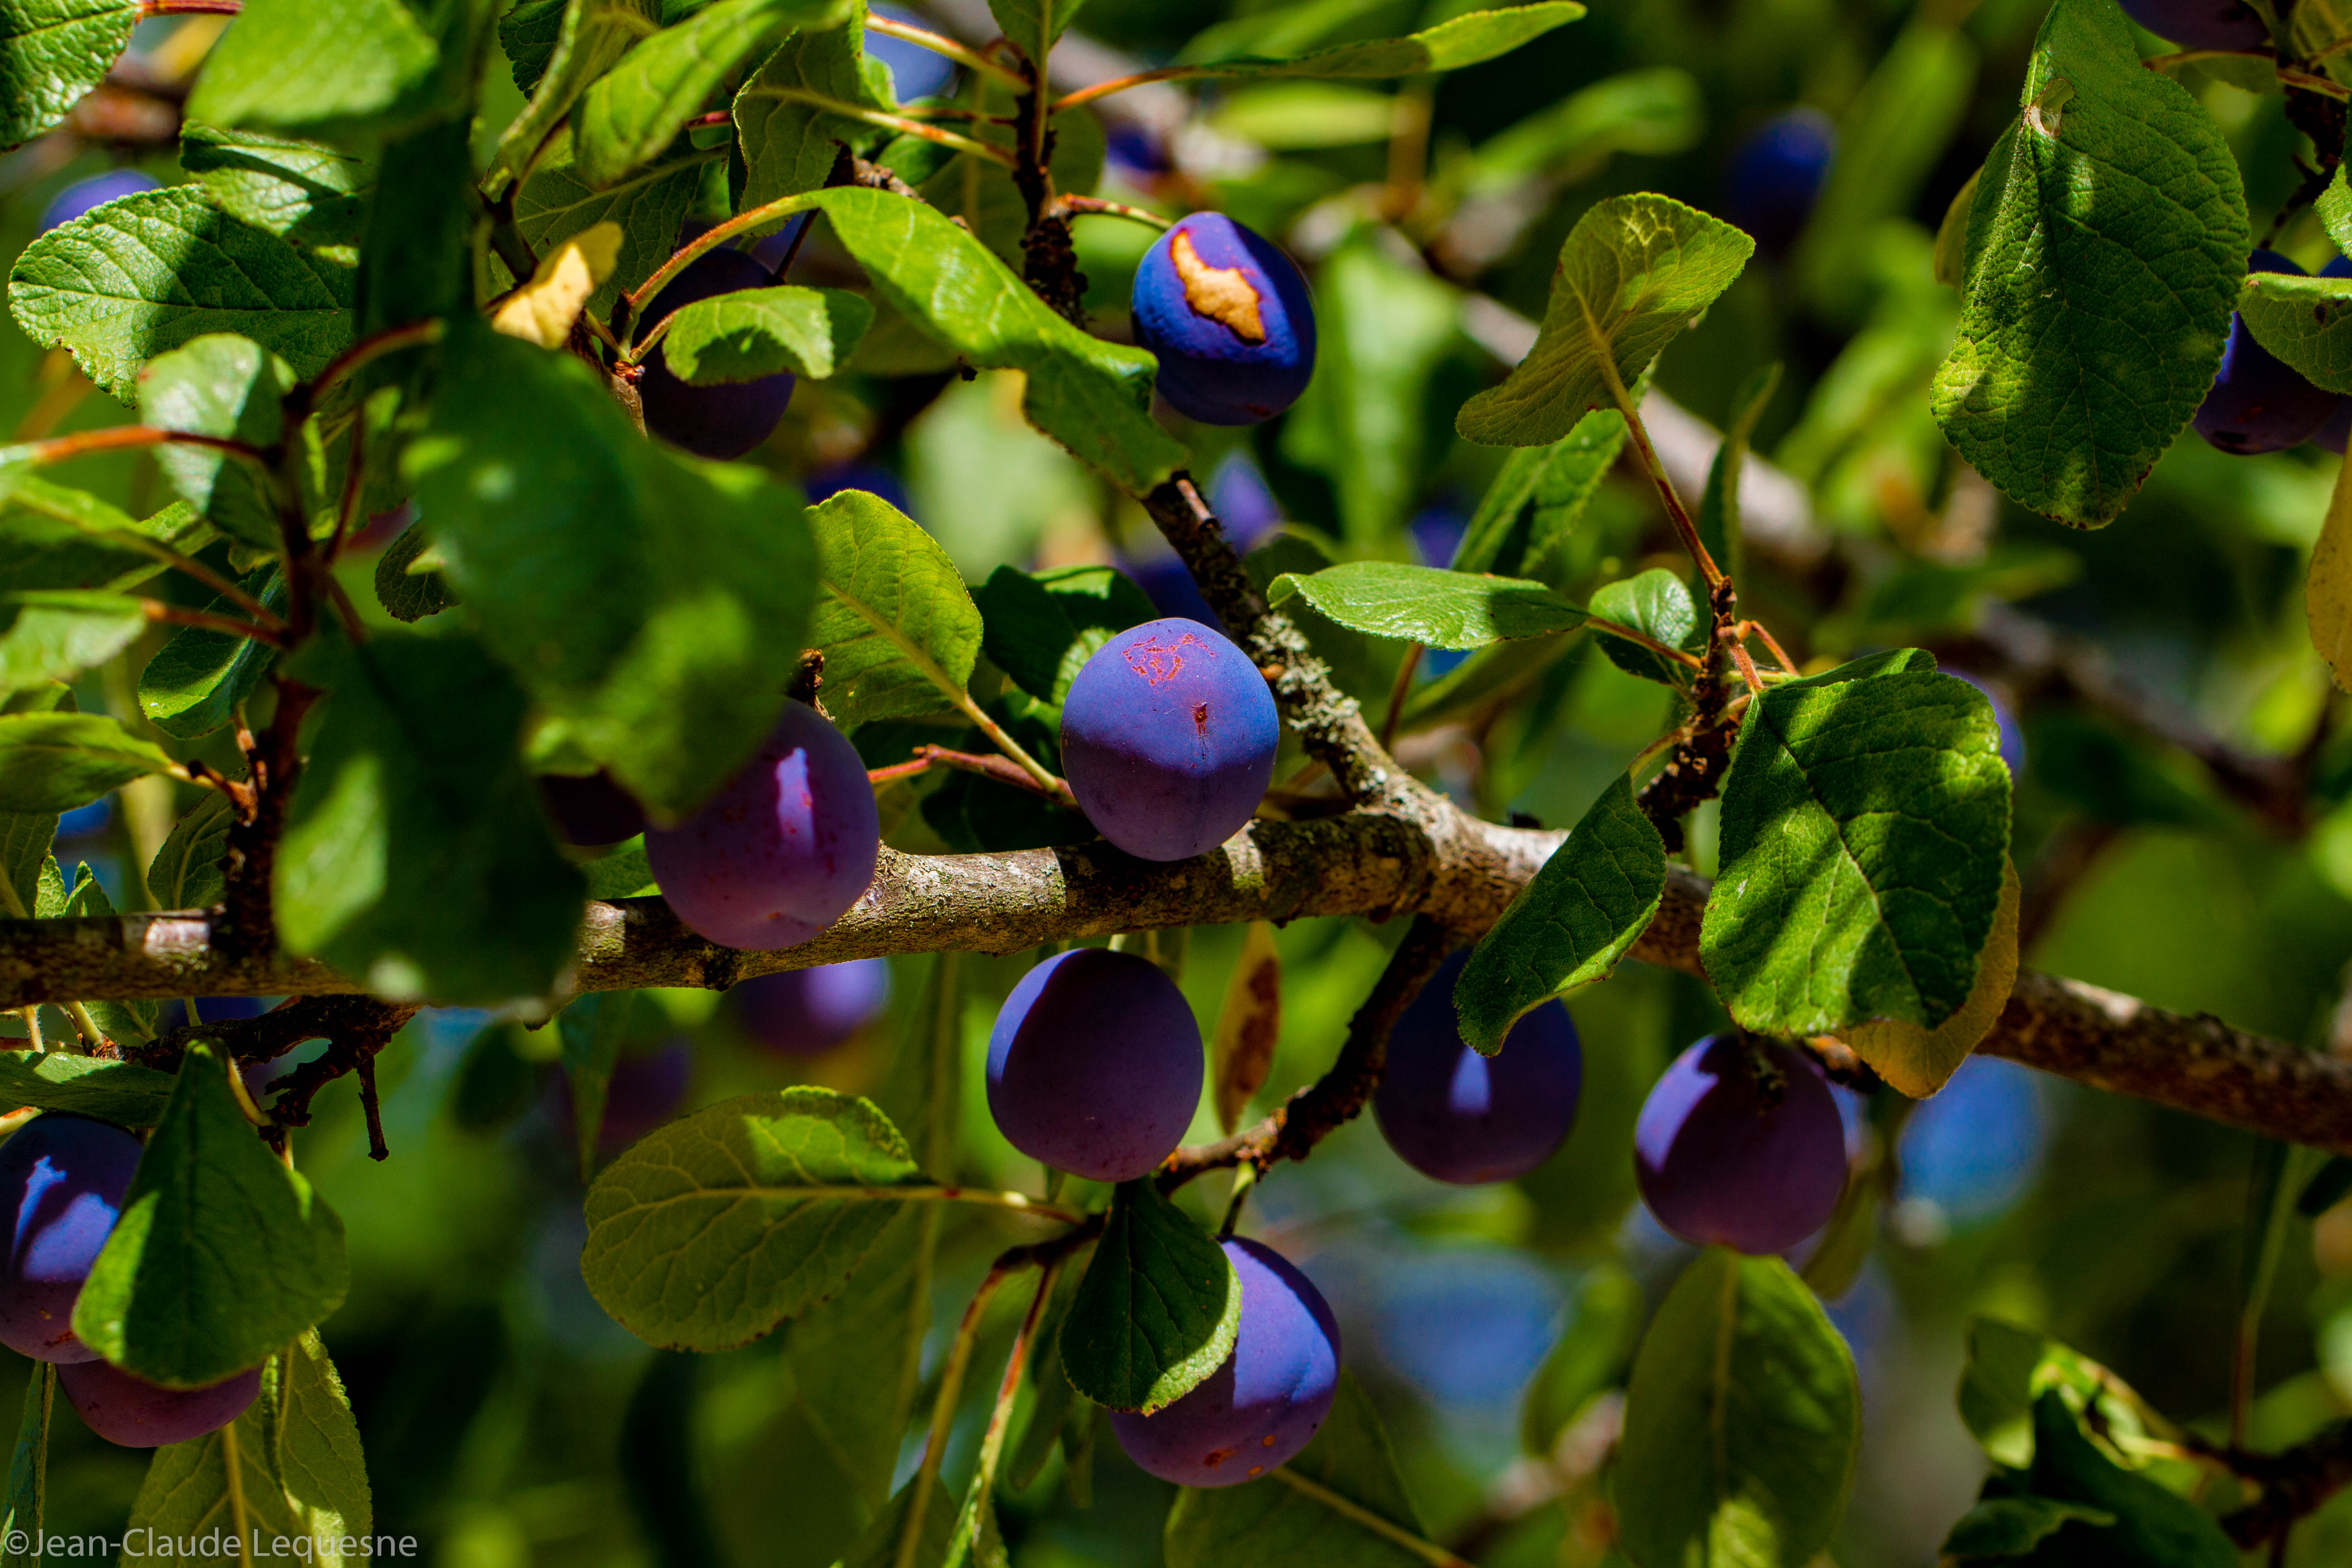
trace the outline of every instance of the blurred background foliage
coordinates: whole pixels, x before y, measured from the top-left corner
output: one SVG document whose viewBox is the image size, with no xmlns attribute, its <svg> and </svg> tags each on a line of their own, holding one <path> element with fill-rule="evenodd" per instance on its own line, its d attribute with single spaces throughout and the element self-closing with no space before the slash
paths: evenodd
<svg viewBox="0 0 2352 1568">
<path fill-rule="evenodd" d="M 1213 205 L 1282 240 L 1310 268 L 1324 342 L 1317 383 L 1286 417 L 1246 432 L 1186 429 L 1222 511 L 1264 575 L 1343 557 L 1445 560 L 1504 455 L 1454 437 L 1454 407 L 1506 367 L 1573 221 L 1604 195 L 1653 189 L 1727 214 L 1735 149 L 1767 119 L 1803 106 L 1835 124 L 1839 150 L 1811 225 L 1748 273 L 1659 366 L 1655 388 L 1717 426 L 1757 371 L 1783 367 L 1754 447 L 1798 482 L 1827 552 L 1748 552 L 1748 601 L 1803 658 L 1916 639 L 1991 680 L 2022 720 L 2015 857 L 2028 885 L 2029 963 L 2323 1048 L 2337 1042 L 2352 911 L 2352 739 L 2328 729 L 2329 688 L 2303 631 L 2300 585 L 2334 468 L 2313 448 L 2243 460 L 2184 438 L 2114 528 L 2078 534 L 2016 510 L 1958 463 L 1929 419 L 1925 392 L 1958 311 L 1930 264 L 1936 226 L 2009 119 L 2042 5 L 2023 0 L 1597 0 L 1588 19 L 1434 84 L 1284 83 L 1139 92 L 1064 118 L 1063 159 L 1107 196 L 1173 213 Z M 325 1333 L 359 1411 L 383 1530 L 417 1533 L 444 1565 L 831 1563 L 865 1507 L 838 1479 L 791 1328 L 743 1351 L 698 1360 L 649 1351 L 603 1316 L 579 1278 L 582 1189 L 556 1026 L 429 1011 L 382 1058 L 391 1161 L 372 1166 L 349 1079 L 329 1089 L 297 1155 L 349 1226 L 354 1289 Z M 1816 1274 L 1861 1364 L 1867 1438 L 1840 1565 L 1926 1565 L 1986 1470 L 1952 1404 L 1972 1314 L 2039 1326 L 2113 1367 L 2174 1417 L 2216 1434 L 2225 1425 L 2246 1270 L 2253 1139 L 1982 1059 L 1923 1106 L 1847 1096 L 1856 1159 L 1879 1183 L 1849 1255 Z M 1632 1203 L 1631 1121 L 1663 1063 L 1720 1018 L 1696 982 L 1634 965 L 1571 1003 L 1588 1056 L 1580 1126 L 1552 1163 L 1518 1184 L 1456 1191 L 1413 1175 L 1360 1123 L 1258 1189 L 1251 1225 L 1304 1266 L 1339 1311 L 1349 1363 L 1374 1390 L 1433 1534 L 1494 1567 L 1603 1561 L 1607 1514 L 1594 1479 L 1634 1331 L 1685 1257 Z M 855 485 L 900 500 L 978 585 L 997 566 L 1122 565 L 1170 610 L 1190 591 L 1140 513 L 1021 421 L 1010 374 L 964 379 L 885 321 L 848 376 L 808 384 L 760 460 L 824 490 Z M 1425 660 L 1402 708 L 1403 755 L 1481 812 L 1565 825 L 1670 721 L 1669 697 L 1572 639 Z M 879 1094 L 892 1059 L 945 1016 L 970 1063 L 1024 956 L 890 960 L 888 1006 L 836 1049 L 801 1058 L 762 1046 L 719 997 L 656 993 L 614 1080 L 605 1149 L 679 1109 L 798 1080 Z M 2352 1409 L 2352 1208 L 2292 1216 L 2259 1328 L 2254 1438 L 2285 1443 Z M 1994 658 L 1986 633 L 2009 602 L 2057 626 L 2245 752 L 2299 759 L 2311 784 L 2306 820 L 2282 826 L 2231 801 L 2197 763 Z M 1474 8 L 1453 0 L 1089 0 L 1059 61 L 1088 79 L 1171 58 L 1202 28 L 1280 29 L 1290 47 L 1391 34 Z M 1052 1459 L 1004 1519 L 1022 1568 L 1155 1563 L 1167 1492 L 1100 1441 L 1087 1460 Z M 1303 921 L 1280 932 L 1281 1044 L 1261 1108 L 1318 1073 L 1398 933 L 1363 921 Z M 63 184 L 124 162 L 178 179 L 169 132 L 125 121 L 53 134 L 0 162 L 0 243 L 14 256 Z M 885 796 L 893 843 L 919 851 L 1053 841 L 1071 821 L 953 773 Z M 1675 557 L 1653 497 L 1621 470 L 1538 572 L 1575 595 Z M 13 328 L 0 329 L 0 426 L 29 437 L 116 423 L 121 414 Z M 2278 99 L 2192 80 L 2239 152 L 2258 235 L 2293 188 L 2300 141 Z M 58 854 L 88 859 L 124 907 L 176 803 L 152 780 L 71 820 Z M 120 1529 L 144 1468 L 59 1418 L 49 1478 L 52 1529 Z M 970 1288 L 1018 1221 L 956 1214 L 934 1279 L 929 1377 Z M 1150 231 L 1093 216 L 1076 226 L 1097 331 L 1123 337 L 1128 279 Z M 1204 929 L 1156 944 L 1213 1029 L 1244 934 Z M 965 1096 L 961 1164 L 968 1180 L 1034 1190 L 1040 1179 Z M 1400 648 L 1314 626 L 1349 689 L 1384 712 Z M 165 494 L 143 456 L 89 458 L 70 478 L 142 515 Z M 143 23 L 131 66 L 183 78 L 215 23 Z M 929 194 L 1001 237 L 1011 195 L 951 168 Z M 2352 1555 L 2352 1503 L 2341 1500 L 2297 1535 L 2298 1564 Z M 85 708 L 128 714 L 147 642 L 77 694 Z M 950 731 L 892 723 L 856 736 L 875 766 Z M 993 1384 L 975 1376 L 946 1469 L 960 1486 Z M 856 283 L 856 269 L 820 230 L 794 280 Z M 2307 212 L 2277 242 L 2315 271 L 2329 242 Z M 946 0 L 913 15 L 984 37 L 983 7 Z M 996 700 L 1024 739 L 1052 727 L 1009 685 Z M 517 106 L 496 69 L 483 145 Z M 992 1324 L 978 1365 L 1002 1355 L 1011 1320 Z M 360 552 L 352 597 L 375 614 Z"/>
</svg>

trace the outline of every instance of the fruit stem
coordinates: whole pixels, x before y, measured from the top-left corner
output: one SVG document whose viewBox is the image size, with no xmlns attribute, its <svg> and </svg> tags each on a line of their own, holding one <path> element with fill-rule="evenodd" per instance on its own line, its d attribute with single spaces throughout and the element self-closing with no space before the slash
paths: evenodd
<svg viewBox="0 0 2352 1568">
<path fill-rule="evenodd" d="M 1393 742 L 1413 679 L 1421 666 L 1425 651 L 1424 645 L 1416 642 L 1409 646 L 1393 681 L 1379 739 L 1383 751 L 1393 751 Z"/>
<path fill-rule="evenodd" d="M 1727 582 L 1726 576 L 1707 550 L 1682 500 L 1664 469 L 1639 413 L 1618 372 L 1612 354 L 1605 347 L 1595 356 L 1618 407 L 1625 420 L 1642 466 L 1654 486 L 1684 546 L 1697 567 L 1711 594 Z"/>
<path fill-rule="evenodd" d="M 1033 779 L 1041 792 L 1073 810 L 1078 807 L 1067 784 L 1043 766 L 971 698 L 968 692 L 958 691 L 951 693 L 957 706 L 981 730 L 998 749 Z"/>
<path fill-rule="evenodd" d="M 894 1560 L 895 1568 L 915 1568 L 926 1517 L 951 1430 L 961 1387 L 971 1363 L 979 1328 L 988 1301 L 1018 1268 L 999 1260 L 983 1279 L 965 1310 L 944 1367 L 920 1465 L 911 1483 L 912 1489 Z"/>
<path fill-rule="evenodd" d="M 1365 1508 L 1335 1490 L 1298 1474 L 1287 1464 L 1270 1472 L 1273 1479 L 1278 1479 L 1320 1505 L 1396 1544 L 1436 1568 L 1473 1568 L 1472 1564 L 1444 1548 L 1408 1531 L 1373 1510 Z"/>
<path fill-rule="evenodd" d="M 168 444 L 195 446 L 219 451 L 261 468 L 266 475 L 275 472 L 269 454 L 247 443 L 231 438 L 162 429 L 147 426 L 124 426 L 79 433 L 0 449 L 0 461 L 45 465 L 94 453 Z"/>
<path fill-rule="evenodd" d="M 895 37 L 932 51 L 1016 89 L 1025 89 L 1029 84 L 1024 77 L 941 34 L 868 12 L 865 26 L 867 31 Z"/>
</svg>

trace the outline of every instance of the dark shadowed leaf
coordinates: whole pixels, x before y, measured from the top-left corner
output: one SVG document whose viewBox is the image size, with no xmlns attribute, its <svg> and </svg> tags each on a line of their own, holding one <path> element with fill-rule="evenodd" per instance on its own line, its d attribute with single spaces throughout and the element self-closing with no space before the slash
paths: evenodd
<svg viewBox="0 0 2352 1568">
<path fill-rule="evenodd" d="M 2032 1553 L 2045 1540 L 2073 1522 L 2103 1527 L 2116 1523 L 2116 1515 L 2100 1508 L 2030 1496 L 1990 1498 L 1979 1502 L 1954 1525 L 1940 1549 L 1943 1557 L 1967 1560 L 2021 1557 Z"/>
<path fill-rule="evenodd" d="M 1065 1369 L 1077 1392 L 1110 1409 L 1154 1411 L 1188 1392 L 1213 1373 L 1232 1352 L 1241 1312 L 1241 1283 L 1223 1250 L 1189 1215 L 1170 1202 L 1148 1176 L 1118 1186 L 1107 1229 L 1081 1281 L 1061 1339 Z"/>
<path fill-rule="evenodd" d="M 0 1095 L 11 1107 L 26 1106 L 89 1117 L 130 1128 L 152 1127 L 160 1122 L 175 1087 L 174 1076 L 131 1063 L 58 1051 L 41 1052 L 0 1052 Z"/>
<path fill-rule="evenodd" d="M 234 809 L 226 795 L 209 790 L 173 826 L 146 871 L 147 886 L 159 910 L 203 909 L 218 902 L 225 889 L 224 858 Z"/>
<path fill-rule="evenodd" d="M 152 359 L 138 374 L 139 410 L 143 422 L 167 429 L 238 440 L 257 449 L 277 446 L 284 432 L 283 398 L 297 381 L 289 364 L 247 338 L 226 332 L 207 334 Z M 180 496 L 222 531 L 247 544 L 274 551 L 280 542 L 279 521 L 268 479 L 251 462 L 201 446 L 177 444 L 156 447 L 153 458 Z"/>
<path fill-rule="evenodd" d="M 530 96 L 525 108 L 499 136 L 483 181 L 494 198 L 510 184 L 588 88 L 634 46 L 659 30 L 662 8 L 657 0 L 528 0 L 499 19 L 499 37 L 513 65 L 518 86 Z"/>
<path fill-rule="evenodd" d="M 1133 581 L 1113 567 L 1079 565 L 1031 574 L 1000 565 L 972 595 L 985 620 L 983 647 L 991 660 L 1038 701 L 1058 708 L 1085 662 L 1118 632 L 1156 617 L 1158 611 Z"/>
<path fill-rule="evenodd" d="M 1483 498 L 1450 564 L 1456 571 L 1493 573 L 1504 576 L 1539 576 L 1563 534 L 1572 529 L 1618 457 L 1627 435 L 1622 414 L 1612 407 L 1588 413 L 1566 436 L 1549 445 L 1515 449 Z"/>
<path fill-rule="evenodd" d="M 240 636 L 197 627 L 183 627 L 151 658 L 141 675 L 138 694 L 142 712 L 165 733 L 182 739 L 200 738 L 229 722 L 237 706 L 247 700 L 268 669 L 275 654 L 268 646 Z M 239 586 L 274 611 L 284 612 L 285 595 L 281 575 L 275 566 L 249 575 Z M 209 611 L 242 619 L 246 612 L 224 599 L 215 599 Z"/>
<path fill-rule="evenodd" d="M 40 1562 L 43 1553 L 32 1547 L 43 1535 L 48 1428 L 56 1394 L 56 1375 L 53 1366 L 37 1363 L 27 1379 L 20 1424 L 9 1467 L 5 1513 L 0 1513 L 0 1568 L 17 1568 Z"/>
</svg>

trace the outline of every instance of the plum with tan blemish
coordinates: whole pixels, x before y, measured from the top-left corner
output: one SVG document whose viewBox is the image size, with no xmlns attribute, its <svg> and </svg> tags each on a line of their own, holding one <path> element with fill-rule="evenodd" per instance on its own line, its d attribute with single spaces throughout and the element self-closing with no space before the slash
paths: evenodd
<svg viewBox="0 0 2352 1568">
<path fill-rule="evenodd" d="M 1340 1359 L 1339 1336 L 1334 1315 L 1316 1287 L 1287 1259 L 1257 1241 L 1231 1237 L 1222 1243 L 1241 1281 L 1242 1308 L 1234 1351 L 1207 1380 L 1154 1414 L 1114 1413 L 1111 1425 L 1123 1449 L 1143 1470 L 1176 1484 L 1199 1488 L 1231 1486 L 1257 1479 L 1295 1457 L 1316 1434 L 1335 1399 Z"/>
<path fill-rule="evenodd" d="M 986 1093 L 992 1118 L 1013 1147 L 1052 1168 L 1106 1183 L 1130 1180 L 1151 1172 L 1177 1147 L 1198 1106 L 1204 1073 L 1202 1037 L 1190 1005 L 1173 981 L 1155 964 L 1136 954 L 1081 947 L 1056 955 L 1034 967 L 1013 986 L 994 1022 L 986 1059 Z"/>
<path fill-rule="evenodd" d="M 826 720 L 803 703 L 790 700 L 767 741 L 701 809 L 674 828 L 648 827 L 644 838 L 647 864 L 675 914 L 696 933 L 727 946 L 769 952 L 795 945 L 825 930 L 856 902 L 872 881 L 880 839 L 878 815 L 866 766 L 850 742 Z"/>
<path fill-rule="evenodd" d="M 69 1325 L 77 1297 L 118 1219 L 142 1149 L 132 1134 L 105 1122 L 50 1111 L 36 1118 L 0 1145 L 0 1189 L 13 1215 L 9 1249 L 0 1277 L 0 1343 L 36 1360 L 64 1363 L 89 1361 L 97 1355 L 74 1335 Z"/>
<path fill-rule="evenodd" d="M 1295 265 L 1271 242 L 1219 213 L 1202 212 L 1187 216 L 1160 237 L 1147 253 L 1135 276 L 1131 305 L 1135 341 L 1158 357 L 1158 391 L 1177 411 L 1202 423 L 1231 426 L 1258 423 L 1285 410 L 1303 393 L 1311 378 L 1316 356 L 1316 329 L 1307 286 Z"/>
<path fill-rule="evenodd" d="M 144 1448 L 187 1441 L 226 1426 L 253 1404 L 259 1391 L 261 1373 L 258 1366 L 212 1385 L 192 1390 L 171 1390 L 149 1384 L 100 1360 L 58 1367 L 58 1386 L 93 1433 L 116 1446 Z"/>
<path fill-rule="evenodd" d="M 1264 678 L 1243 650 L 1220 633 L 1197 621 L 1173 616 L 1142 624 L 1115 637 L 1091 657 L 1070 687 L 1059 731 L 1065 772 L 1078 805 L 1095 828 L 1118 847 L 1140 858 L 1165 862 L 1190 858 L 1220 845 L 1249 821 L 1270 783 L 1280 733 L 1276 709 Z"/>
</svg>

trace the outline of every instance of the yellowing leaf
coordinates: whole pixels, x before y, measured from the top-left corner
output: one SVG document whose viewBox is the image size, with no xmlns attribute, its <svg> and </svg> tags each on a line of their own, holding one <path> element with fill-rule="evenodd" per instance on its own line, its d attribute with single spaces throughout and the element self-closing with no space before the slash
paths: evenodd
<svg viewBox="0 0 2352 1568">
<path fill-rule="evenodd" d="M 1932 1031 L 1902 1020 L 1880 1020 L 1848 1029 L 1843 1037 L 1845 1043 L 1897 1090 L 1917 1100 L 1937 1092 L 2000 1016 L 2014 987 L 2019 966 L 2020 882 L 2013 863 L 2006 865 L 2000 897 L 1990 935 L 1979 959 L 1976 982 L 1961 1009 Z"/>
<path fill-rule="evenodd" d="M 2306 593 L 2306 613 L 2314 646 L 2330 667 L 2338 688 L 2352 691 L 2352 461 L 2340 471 L 2310 564 Z"/>
<path fill-rule="evenodd" d="M 1271 921 L 1252 921 L 1224 998 L 1217 1025 L 1213 1053 L 1215 1106 L 1222 1131 L 1231 1135 L 1249 1101 L 1265 1081 L 1276 1052 L 1280 1023 L 1280 964 Z"/>
<path fill-rule="evenodd" d="M 497 331 L 552 350 L 562 346 L 589 299 L 615 268 L 625 234 L 618 224 L 604 220 L 566 239 L 558 249 L 541 258 L 530 281 L 513 292 L 494 316 L 492 325 Z"/>
</svg>

